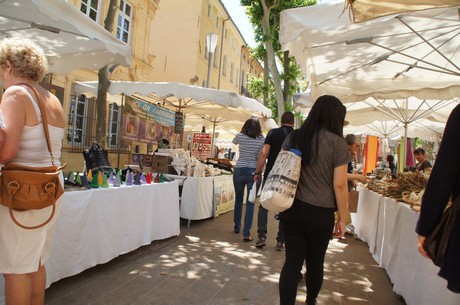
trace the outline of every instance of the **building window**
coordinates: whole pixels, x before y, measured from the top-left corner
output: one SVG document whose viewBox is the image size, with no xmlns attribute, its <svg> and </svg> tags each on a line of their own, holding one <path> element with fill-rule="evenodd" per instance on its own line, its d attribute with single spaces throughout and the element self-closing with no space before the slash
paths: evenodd
<svg viewBox="0 0 460 305">
<path fill-rule="evenodd" d="M 233 83 L 234 71 L 234 63 L 231 63 L 230 68 L 230 82 Z"/>
<path fill-rule="evenodd" d="M 89 147 L 95 138 L 96 110 L 96 105 L 95 98 L 88 98 L 84 95 L 73 95 L 71 98 L 70 108 L 68 122 L 67 139 L 68 143 L 82 149 Z"/>
<path fill-rule="evenodd" d="M 222 75 L 225 76 L 226 76 L 227 62 L 227 55 L 224 55 L 222 65 Z"/>
<path fill-rule="evenodd" d="M 219 46 L 216 46 L 216 47 L 213 57 L 213 67 L 216 68 L 218 67 L 218 62 L 219 50 Z"/>
<path fill-rule="evenodd" d="M 120 8 L 118 19 L 116 37 L 123 42 L 127 44 L 129 44 L 130 32 L 132 20 L 132 9 L 130 4 L 129 4 L 125 1 L 121 0 L 119 8 Z"/>
<path fill-rule="evenodd" d="M 216 28 L 219 28 L 219 18 L 217 15 L 216 20 L 216 26 L 215 24 Z"/>
<path fill-rule="evenodd" d="M 229 30 L 225 29 L 225 39 L 228 39 L 228 31 Z"/>
<path fill-rule="evenodd" d="M 236 39 L 232 38 L 232 48 L 234 51 L 235 47 L 235 40 Z"/>
<path fill-rule="evenodd" d="M 210 19 L 211 15 L 211 6 L 212 5 L 208 4 L 208 10 L 207 15 Z"/>
<path fill-rule="evenodd" d="M 119 146 L 118 140 L 119 138 L 118 134 L 119 134 L 121 118 L 121 114 L 120 107 L 116 103 L 113 103 L 109 104 L 109 114 L 108 129 L 107 133 L 108 139 L 108 145 L 111 147 L 115 148 Z"/>
<path fill-rule="evenodd" d="M 80 9 L 82 13 L 83 13 L 93 20 L 97 22 L 99 5 L 99 0 L 82 0 Z"/>
</svg>

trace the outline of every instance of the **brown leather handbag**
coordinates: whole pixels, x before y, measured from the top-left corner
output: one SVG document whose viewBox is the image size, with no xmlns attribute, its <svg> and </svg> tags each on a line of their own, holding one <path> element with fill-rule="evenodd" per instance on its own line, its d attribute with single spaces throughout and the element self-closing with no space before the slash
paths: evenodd
<svg viewBox="0 0 460 305">
<path fill-rule="evenodd" d="M 460 208 L 460 196 L 457 196 L 456 200 L 444 211 L 439 221 L 434 229 L 426 239 L 423 246 L 428 255 L 431 259 L 435 265 L 441 267 L 444 261 L 445 255 L 447 251 L 448 246 L 454 223 L 458 215 Z"/>
<path fill-rule="evenodd" d="M 45 109 L 40 95 L 35 88 L 27 84 L 20 84 L 26 86 L 32 90 L 37 99 L 40 110 L 48 148 L 51 158 L 52 166 L 44 167 L 31 167 L 8 163 L 2 167 L 0 180 L 1 204 L 9 208 L 9 212 L 12 219 L 19 227 L 26 229 L 35 229 L 44 226 L 50 222 L 55 214 L 56 206 L 56 202 L 64 191 L 59 179 L 62 174 L 61 171 L 65 166 L 55 166 L 52 153 Z M 44 222 L 40 224 L 32 226 L 27 226 L 21 223 L 15 218 L 14 213 L 29 210 L 36 210 L 45 208 L 51 206 L 53 207 L 49 218 Z"/>
</svg>

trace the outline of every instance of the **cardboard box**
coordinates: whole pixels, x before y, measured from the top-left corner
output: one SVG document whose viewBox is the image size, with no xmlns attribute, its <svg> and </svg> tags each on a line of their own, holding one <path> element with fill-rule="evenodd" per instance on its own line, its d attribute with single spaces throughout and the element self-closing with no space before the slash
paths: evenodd
<svg viewBox="0 0 460 305">
<path fill-rule="evenodd" d="M 171 173 L 175 173 L 174 169 L 172 168 L 170 164 L 171 164 L 172 158 L 168 156 L 162 156 L 154 155 L 152 159 L 152 164 L 151 171 L 155 173 L 163 173 L 167 174 Z"/>
</svg>

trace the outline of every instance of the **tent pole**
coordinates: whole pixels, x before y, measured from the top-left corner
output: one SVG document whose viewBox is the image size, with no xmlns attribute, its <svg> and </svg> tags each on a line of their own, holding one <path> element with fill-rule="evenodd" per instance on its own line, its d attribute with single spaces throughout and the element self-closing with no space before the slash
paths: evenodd
<svg viewBox="0 0 460 305">
<path fill-rule="evenodd" d="M 213 154 L 215 150 L 214 149 L 214 141 L 215 133 L 216 119 L 213 120 L 213 126 L 212 137 L 211 141 L 212 139 L 211 146 L 211 158 L 215 157 L 214 156 Z"/>
<path fill-rule="evenodd" d="M 121 103 L 120 120 L 122 122 L 124 111 L 125 94 L 123 92 L 122 95 Z M 119 146 L 118 150 L 117 159 L 117 168 L 120 168 L 120 145 L 117 146 Z M 119 144 L 121 141 L 121 127 L 119 123 L 118 128 L 118 141 L 120 141 Z"/>
<path fill-rule="evenodd" d="M 407 138 L 408 128 L 408 124 L 406 121 L 404 124 L 405 131 L 404 136 L 404 146 L 403 159 L 404 161 L 403 166 L 403 170 L 407 165 L 406 166 L 407 152 Z"/>
</svg>

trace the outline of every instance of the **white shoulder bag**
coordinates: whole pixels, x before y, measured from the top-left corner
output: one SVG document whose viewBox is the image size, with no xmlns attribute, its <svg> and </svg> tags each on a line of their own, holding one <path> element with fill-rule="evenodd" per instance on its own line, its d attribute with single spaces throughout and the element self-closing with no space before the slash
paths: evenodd
<svg viewBox="0 0 460 305">
<path fill-rule="evenodd" d="M 300 150 L 292 149 L 289 151 L 280 151 L 277 157 L 273 167 L 266 180 L 260 196 L 260 202 L 265 209 L 276 212 L 283 212 L 292 206 L 295 196 L 301 170 L 301 161 L 302 159 Z"/>
</svg>

